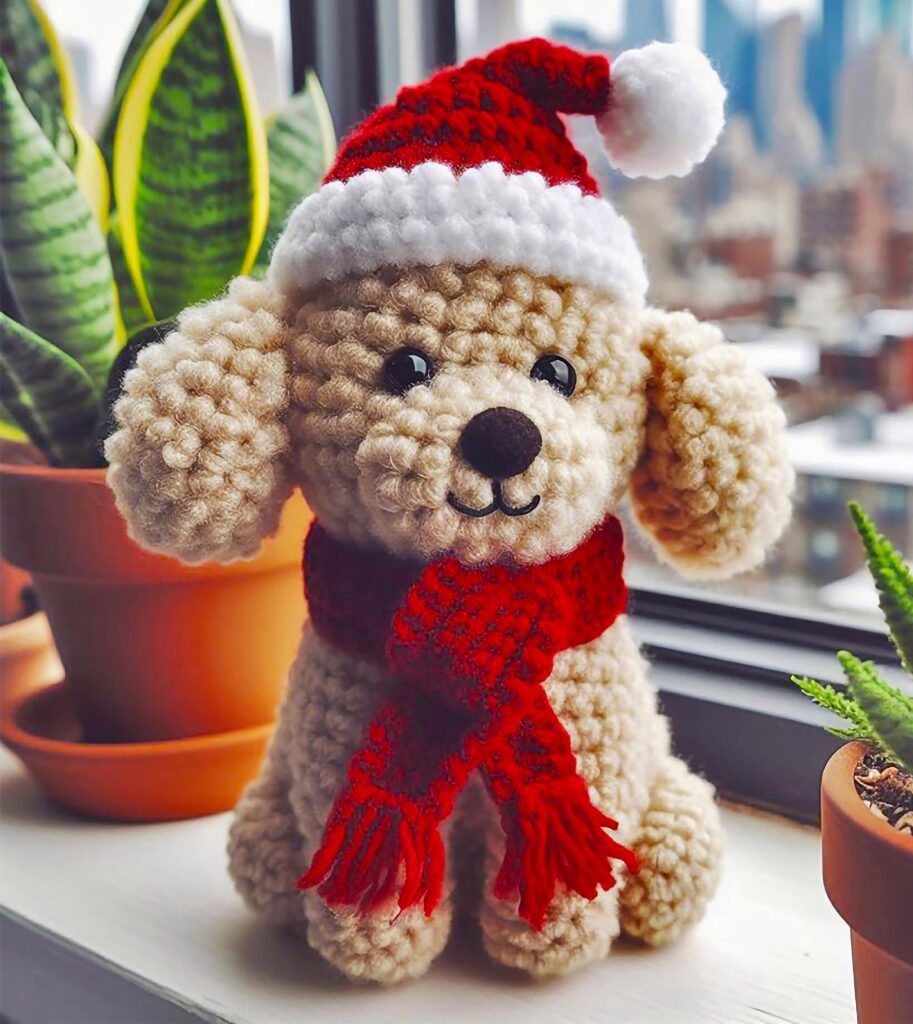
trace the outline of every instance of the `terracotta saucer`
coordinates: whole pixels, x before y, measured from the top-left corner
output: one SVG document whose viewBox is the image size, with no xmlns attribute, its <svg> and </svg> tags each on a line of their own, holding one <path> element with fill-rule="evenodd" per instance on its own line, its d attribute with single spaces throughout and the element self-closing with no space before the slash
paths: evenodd
<svg viewBox="0 0 913 1024">
<path fill-rule="evenodd" d="M 228 810 L 236 803 L 245 784 L 255 776 L 274 723 L 228 732 L 157 742 L 109 744 L 83 742 L 82 731 L 64 682 L 13 698 L 3 709 L 0 719 L 0 738 L 20 759 L 28 770 L 56 801 L 74 811 L 103 819 L 130 821 L 160 821 L 196 817 Z"/>
</svg>

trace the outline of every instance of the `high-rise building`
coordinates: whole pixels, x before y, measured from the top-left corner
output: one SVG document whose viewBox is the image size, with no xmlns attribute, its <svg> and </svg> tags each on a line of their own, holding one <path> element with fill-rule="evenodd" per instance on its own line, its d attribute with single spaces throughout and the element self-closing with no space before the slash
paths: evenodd
<svg viewBox="0 0 913 1024">
<path fill-rule="evenodd" d="M 805 87 L 809 100 L 823 132 L 829 151 L 833 153 L 836 131 L 836 94 L 839 75 L 844 65 L 849 47 L 856 34 L 857 15 L 855 9 L 857 0 L 822 0 L 820 26 L 808 36 L 806 52 L 805 75 Z"/>
<path fill-rule="evenodd" d="M 704 14 L 704 29 L 703 48 L 718 71 L 728 90 L 728 111 L 730 115 L 741 114 L 748 118 L 757 133 L 761 127 L 758 116 L 757 97 L 757 21 L 755 0 L 744 1 L 736 6 L 729 0 L 706 0 Z"/>
<path fill-rule="evenodd" d="M 822 133 L 814 113 L 805 97 L 804 82 L 805 35 L 802 18 L 797 14 L 790 14 L 765 26 L 760 36 L 757 88 L 761 146 L 770 151 L 777 169 L 801 181 L 810 179 L 821 165 L 824 154 Z"/>
<path fill-rule="evenodd" d="M 809 34 L 806 53 L 805 86 L 809 99 L 824 133 L 831 155 L 837 156 L 840 82 L 845 67 L 858 53 L 884 36 L 889 36 L 895 41 L 898 53 L 906 59 L 913 57 L 913 0 L 822 0 L 820 26 Z"/>
<path fill-rule="evenodd" d="M 855 0 L 854 40 L 857 46 L 862 46 L 881 35 L 888 34 L 895 37 L 903 53 L 910 55 L 913 50 L 913 0 Z"/>
<path fill-rule="evenodd" d="M 626 0 L 624 31 L 624 49 L 640 47 L 657 40 L 666 41 L 670 39 L 665 0 Z"/>
<path fill-rule="evenodd" d="M 898 38 L 893 34 L 882 34 L 862 48 L 842 70 L 839 82 L 838 101 L 837 150 L 841 162 L 850 165 L 880 168 L 890 172 L 904 173 L 913 158 L 913 62 L 903 54 Z"/>
</svg>

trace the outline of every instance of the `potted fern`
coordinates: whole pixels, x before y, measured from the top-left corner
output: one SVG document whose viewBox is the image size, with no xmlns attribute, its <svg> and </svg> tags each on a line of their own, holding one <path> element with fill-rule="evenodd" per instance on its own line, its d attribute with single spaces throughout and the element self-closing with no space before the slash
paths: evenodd
<svg viewBox="0 0 913 1024">
<path fill-rule="evenodd" d="M 847 680 L 846 693 L 808 678 L 794 677 L 794 682 L 814 701 L 843 719 L 846 725 L 830 730 L 850 741 L 829 760 L 822 778 L 822 827 L 824 883 L 834 907 L 851 928 L 858 1019 L 861 1024 L 880 1024 L 911 1019 L 913 1008 L 913 695 L 885 683 L 871 662 L 863 662 L 844 650 L 837 655 Z M 859 505 L 853 502 L 849 508 L 863 543 L 887 625 L 904 670 L 913 678 L 913 573 L 887 539 L 881 535 Z"/>
<path fill-rule="evenodd" d="M 143 552 L 130 541 L 107 486 L 100 444 L 125 371 L 143 344 L 158 338 L 181 309 L 216 295 L 235 274 L 259 274 L 290 207 L 318 183 L 332 159 L 336 143 L 322 93 L 314 75 L 268 125 L 260 117 L 231 0 L 149 0 L 123 58 L 99 147 L 79 125 L 71 71 L 38 0 L 5 0 L 0 10 L 0 224 L 3 262 L 3 311 L 0 315 L 0 418 L 5 436 L 18 430 L 20 439 L 0 452 L 0 552 L 10 563 L 31 573 L 65 667 L 66 686 L 4 711 L 4 737 L 59 799 L 88 811 L 123 817 L 163 817 L 214 810 L 232 803 L 262 751 L 304 615 L 298 563 L 308 513 L 300 496 L 287 504 L 277 532 L 251 562 L 190 568 Z M 186 744 L 173 754 L 220 749 L 236 751 L 234 772 L 226 756 L 207 761 L 211 786 L 188 786 L 164 772 L 157 792 L 149 784 L 149 764 L 138 763 L 142 784 L 126 780 L 127 745 L 142 744 L 164 766 L 163 741 Z M 60 734 L 72 700 L 85 741 L 75 745 Z"/>
</svg>

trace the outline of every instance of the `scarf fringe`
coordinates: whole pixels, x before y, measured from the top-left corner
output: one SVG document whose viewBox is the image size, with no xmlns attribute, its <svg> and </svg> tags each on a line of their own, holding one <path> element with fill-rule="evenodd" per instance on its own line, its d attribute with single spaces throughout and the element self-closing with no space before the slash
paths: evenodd
<svg viewBox="0 0 913 1024">
<path fill-rule="evenodd" d="M 505 855 L 494 885 L 494 894 L 501 899 L 511 899 L 519 893 L 518 913 L 536 931 L 541 931 L 558 885 L 589 900 L 595 899 L 599 889 L 610 890 L 617 882 L 610 863 L 614 859 L 620 859 L 632 874 L 641 868 L 636 854 L 606 833 L 605 829 L 618 829 L 618 823 L 591 804 L 584 782 L 577 776 L 526 787 L 512 806 L 504 808 L 501 819 L 506 838 Z"/>
<path fill-rule="evenodd" d="M 371 794 L 354 787 L 334 807 L 333 819 L 328 825 L 322 843 L 309 868 L 298 880 L 297 889 L 304 890 L 315 888 L 327 904 L 352 906 L 363 912 L 370 912 L 385 906 L 399 889 L 398 905 L 401 911 L 422 904 L 426 917 L 431 915 L 441 899 L 445 870 L 445 852 L 437 821 L 409 800 L 372 802 Z"/>
</svg>

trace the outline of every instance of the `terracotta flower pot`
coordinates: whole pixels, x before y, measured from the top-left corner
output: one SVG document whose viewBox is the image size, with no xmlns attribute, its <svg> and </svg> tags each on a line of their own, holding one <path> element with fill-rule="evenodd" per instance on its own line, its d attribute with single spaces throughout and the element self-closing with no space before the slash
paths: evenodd
<svg viewBox="0 0 913 1024">
<path fill-rule="evenodd" d="M 830 758 L 822 778 L 822 819 L 823 871 L 825 888 L 834 907 L 851 928 L 858 1024 L 887 1024 L 913 1020 L 913 841 L 872 814 L 859 797 L 854 782 L 854 770 L 866 751 L 868 745 L 856 741 L 844 746 Z"/>
<path fill-rule="evenodd" d="M 130 540 L 101 470 L 64 470 L 41 466 L 0 464 L 0 551 L 10 562 L 30 572 L 42 606 L 48 617 L 66 674 L 66 683 L 89 741 L 143 742 L 221 733 L 262 725 L 273 719 L 300 634 L 304 610 L 300 565 L 303 539 L 310 513 L 299 496 L 288 503 L 277 535 L 266 542 L 257 559 L 228 566 L 186 567 L 173 560 L 145 553 Z"/>
<path fill-rule="evenodd" d="M 195 817 L 228 810 L 235 805 L 246 783 L 255 776 L 273 726 L 269 724 L 214 734 L 147 743 L 86 743 L 66 685 L 49 685 L 0 707 L 0 736 L 55 801 L 68 808 L 96 818 L 125 821 L 159 821 Z"/>
</svg>

